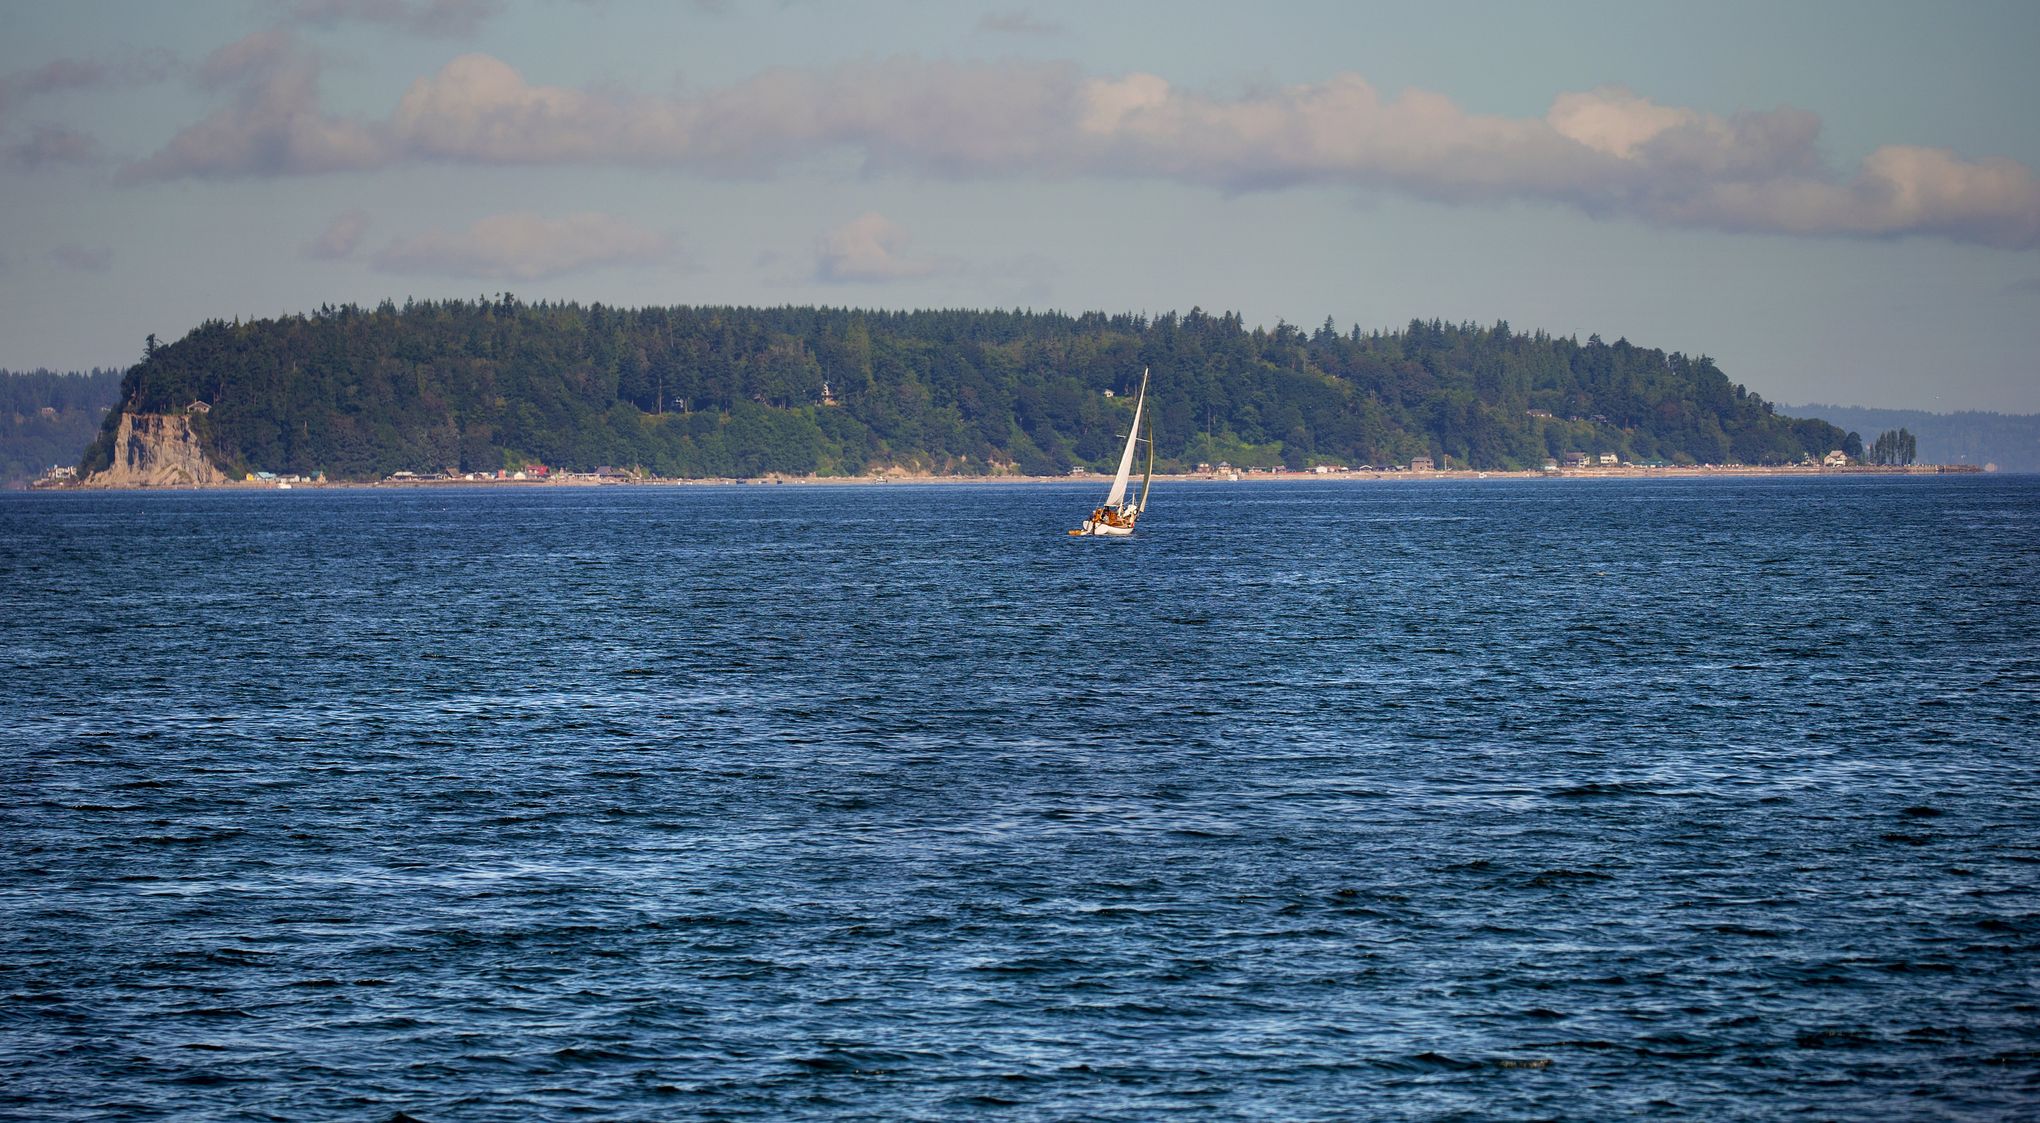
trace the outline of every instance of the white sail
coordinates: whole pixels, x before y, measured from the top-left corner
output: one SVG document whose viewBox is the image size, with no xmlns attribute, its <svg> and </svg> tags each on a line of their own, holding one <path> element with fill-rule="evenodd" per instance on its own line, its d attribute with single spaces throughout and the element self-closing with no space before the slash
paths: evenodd
<svg viewBox="0 0 2040 1123">
<path fill-rule="evenodd" d="M 1113 484 L 1105 501 L 1105 507 L 1114 508 L 1122 506 L 1128 488 L 1144 406 L 1144 400 L 1148 374 L 1145 369 L 1134 417 Z"/>
</svg>

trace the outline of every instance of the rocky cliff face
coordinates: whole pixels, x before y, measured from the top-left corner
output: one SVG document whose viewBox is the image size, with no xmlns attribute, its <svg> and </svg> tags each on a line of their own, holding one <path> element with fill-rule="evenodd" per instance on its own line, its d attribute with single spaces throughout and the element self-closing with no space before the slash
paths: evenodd
<svg viewBox="0 0 2040 1123">
<path fill-rule="evenodd" d="M 200 445 L 187 414 L 121 414 L 109 467 L 88 477 L 81 486 L 107 488 L 215 486 L 233 482 L 210 459 Z"/>
</svg>

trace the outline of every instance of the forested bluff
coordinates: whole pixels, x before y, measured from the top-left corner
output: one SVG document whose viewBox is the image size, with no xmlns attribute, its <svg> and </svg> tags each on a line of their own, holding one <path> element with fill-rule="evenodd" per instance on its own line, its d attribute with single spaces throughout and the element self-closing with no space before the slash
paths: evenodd
<svg viewBox="0 0 2040 1123">
<path fill-rule="evenodd" d="M 1783 464 L 1841 447 L 1846 434 L 1826 421 L 1790 419 L 1728 377 L 1707 357 L 1488 326 L 1413 321 L 1399 331 L 1246 327 L 1239 314 L 1118 315 L 1015 311 L 877 311 L 808 307 L 611 307 L 522 302 L 507 294 L 493 299 L 326 306 L 315 313 L 244 322 L 208 321 L 173 343 L 150 342 L 80 466 L 86 473 L 108 465 L 121 413 L 187 414 L 201 442 L 228 472 L 324 473 L 333 480 L 378 478 L 399 470 L 476 472 L 536 465 L 583 471 L 606 465 L 667 477 L 853 475 L 890 468 L 937 474 L 1063 474 L 1076 465 L 1107 469 L 1124 435 L 1143 368 L 1151 368 L 1150 401 L 1161 467 L 1405 463 L 1417 456 L 1475 469 L 1532 469 L 1569 452 L 1614 453 L 1631 462 Z"/>
</svg>

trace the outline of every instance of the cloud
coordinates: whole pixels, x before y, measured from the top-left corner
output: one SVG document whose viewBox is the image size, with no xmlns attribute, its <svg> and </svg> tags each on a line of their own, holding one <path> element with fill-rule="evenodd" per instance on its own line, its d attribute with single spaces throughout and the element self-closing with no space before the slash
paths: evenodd
<svg viewBox="0 0 2040 1123">
<path fill-rule="evenodd" d="M 2007 293 L 2024 294 L 2040 294 L 2040 276 L 2036 276 L 2013 281 L 2004 288 Z"/>
<path fill-rule="evenodd" d="M 100 88 L 108 83 L 109 67 L 97 61 L 74 59 L 58 59 L 29 70 L 0 76 L 0 109 L 9 108 L 20 100 L 64 91 Z"/>
<path fill-rule="evenodd" d="M 105 247 L 88 246 L 72 243 L 67 243 L 55 247 L 49 251 L 49 259 L 58 265 L 79 271 L 99 273 L 108 271 L 113 261 L 113 252 Z"/>
<path fill-rule="evenodd" d="M 943 271 L 945 264 L 934 259 L 910 257 L 907 253 L 910 240 L 902 228 L 881 214 L 868 212 L 827 233 L 817 245 L 814 279 L 824 283 L 879 283 L 924 277 Z"/>
<path fill-rule="evenodd" d="M 98 161 L 98 145 L 95 139 L 81 132 L 58 126 L 38 126 L 24 139 L 6 146 L 4 157 L 9 166 L 27 170 L 33 170 L 55 165 L 89 165 Z"/>
<path fill-rule="evenodd" d="M 1043 20 L 1023 11 L 988 13 L 980 18 L 977 27 L 980 32 L 1028 36 L 1055 37 L 1067 34 L 1067 28 L 1058 23 Z"/>
<path fill-rule="evenodd" d="M 1837 174 L 1818 159 L 1819 117 L 1791 108 L 1724 116 L 1660 104 L 1618 87 L 1560 94 L 1541 118 L 1471 114 L 1441 94 L 1414 89 L 1387 99 L 1359 75 L 1223 98 L 1175 87 L 1157 75 L 1088 76 L 1071 64 L 1017 61 L 962 63 L 901 58 L 815 69 L 780 68 L 681 98 L 535 84 L 499 58 L 468 53 L 412 84 L 387 119 L 360 122 L 327 115 L 317 103 L 315 59 L 292 47 L 245 68 L 233 103 L 175 136 L 162 150 L 128 170 L 128 178 L 211 178 L 312 173 L 424 163 L 625 165 L 729 176 L 771 176 L 841 151 L 860 155 L 867 173 L 944 178 L 1116 177 L 1167 180 L 1238 192 L 1321 186 L 1400 194 L 1450 204 L 1532 201 L 1569 207 L 1593 216 L 1741 232 L 1850 237 L 1924 236 L 2017 249 L 2040 246 L 2040 181 L 2029 168 L 2007 159 L 1968 160 L 1939 148 L 1879 147 L 1857 169 Z"/>
<path fill-rule="evenodd" d="M 394 157 L 493 163 L 661 162 L 661 156 L 686 147 L 687 116 L 658 101 L 527 84 L 515 70 L 489 55 L 471 54 L 454 59 L 431 78 L 417 80 L 404 95 L 387 127 Z"/>
<path fill-rule="evenodd" d="M 287 29 L 269 28 L 246 36 L 217 48 L 201 62 L 194 76 L 194 81 L 201 89 L 216 90 L 243 82 L 265 78 L 288 63 L 300 50 L 297 40 Z"/>
<path fill-rule="evenodd" d="M 420 36 L 456 38 L 471 37 L 503 8 L 499 0 L 298 0 L 291 10 L 292 17 L 303 23 L 329 27 L 348 22 L 372 24 Z"/>
<path fill-rule="evenodd" d="M 190 177 L 216 179 L 368 169 L 388 163 L 377 129 L 325 115 L 318 103 L 319 60 L 286 31 L 270 28 L 219 48 L 200 65 L 196 80 L 203 89 L 233 88 L 232 102 L 174 136 L 168 145 L 148 158 L 121 169 L 118 179 L 124 182 Z"/>
<path fill-rule="evenodd" d="M 168 76 L 174 65 L 174 57 L 167 51 L 154 49 L 132 53 L 113 62 L 87 59 L 56 59 L 31 69 L 0 75 L 0 120 L 19 104 L 33 98 L 68 92 L 121 88 L 160 82 Z"/>
<path fill-rule="evenodd" d="M 429 232 L 394 242 L 376 254 L 373 265 L 383 272 L 527 281 L 608 266 L 662 264 L 676 259 L 679 246 L 670 235 L 649 231 L 616 217 L 598 213 L 583 213 L 552 219 L 528 211 L 487 216 L 460 232 Z"/>
<path fill-rule="evenodd" d="M 342 260 L 352 255 L 369 223 L 367 215 L 359 210 L 349 210 L 335 217 L 318 237 L 303 245 L 300 252 L 303 257 L 318 260 Z"/>
<path fill-rule="evenodd" d="M 514 68 L 488 55 L 459 57 L 408 90 L 387 124 L 388 159 L 516 163 L 590 163 L 689 168 L 719 175 L 760 175 L 837 148 L 861 149 L 871 170 L 915 170 L 944 175 L 1003 174 L 1032 166 L 1054 150 L 1076 89 L 1074 68 L 1059 64 L 1000 63 L 983 66 L 911 60 L 858 64 L 818 71 L 779 68 L 693 98 L 665 98 L 529 84 Z"/>
</svg>

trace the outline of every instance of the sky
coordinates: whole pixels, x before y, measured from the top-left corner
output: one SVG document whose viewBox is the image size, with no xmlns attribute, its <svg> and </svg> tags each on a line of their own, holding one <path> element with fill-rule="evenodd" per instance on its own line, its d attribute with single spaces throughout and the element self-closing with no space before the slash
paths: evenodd
<svg viewBox="0 0 2040 1123">
<path fill-rule="evenodd" d="M 1039 2 L 730 0 L 192 0 L 175 4 L 0 1 L 0 368 L 128 366 L 151 334 L 173 340 L 205 320 L 268 317 L 341 303 L 493 295 L 617 305 L 726 304 L 1136 312 L 1240 311 L 1250 324 L 1395 328 L 1414 318 L 1477 321 L 1709 355 L 1735 380 L 1776 402 L 2040 413 L 2040 17 L 2035 3 L 1684 3 Z"/>
</svg>

